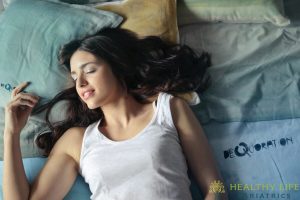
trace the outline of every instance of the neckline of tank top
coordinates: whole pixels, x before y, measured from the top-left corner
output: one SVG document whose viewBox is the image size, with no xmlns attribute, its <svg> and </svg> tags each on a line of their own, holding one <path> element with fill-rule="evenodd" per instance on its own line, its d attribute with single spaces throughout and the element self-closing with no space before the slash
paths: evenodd
<svg viewBox="0 0 300 200">
<path fill-rule="evenodd" d="M 137 134 L 130 138 L 125 140 L 121 140 L 119 141 L 113 140 L 105 136 L 98 128 L 99 125 L 101 121 L 101 118 L 96 125 L 96 129 L 98 134 L 97 135 L 99 138 L 100 136 L 102 140 L 103 139 L 107 142 L 114 144 L 119 144 L 129 142 L 136 139 L 142 135 L 145 131 L 155 120 L 157 116 L 159 105 L 160 107 L 160 101 L 162 93 L 159 93 L 157 100 L 155 101 L 152 102 L 152 106 L 154 110 L 153 116 L 152 117 L 149 123 L 140 131 Z M 155 105 L 155 102 L 157 101 L 157 105 Z"/>
</svg>

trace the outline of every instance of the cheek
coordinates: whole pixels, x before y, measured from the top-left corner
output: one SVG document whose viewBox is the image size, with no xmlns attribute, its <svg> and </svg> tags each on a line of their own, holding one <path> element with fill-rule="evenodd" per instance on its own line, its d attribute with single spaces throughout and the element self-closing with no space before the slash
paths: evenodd
<svg viewBox="0 0 300 200">
<path fill-rule="evenodd" d="M 76 83 L 75 82 L 76 93 L 78 96 L 79 97 L 80 97 L 78 88 Z"/>
<path fill-rule="evenodd" d="M 109 72 L 101 74 L 101 76 L 99 76 L 97 82 L 98 82 L 100 87 L 103 86 L 107 87 L 113 89 L 111 88 L 119 87 L 119 82 L 112 72 Z"/>
</svg>

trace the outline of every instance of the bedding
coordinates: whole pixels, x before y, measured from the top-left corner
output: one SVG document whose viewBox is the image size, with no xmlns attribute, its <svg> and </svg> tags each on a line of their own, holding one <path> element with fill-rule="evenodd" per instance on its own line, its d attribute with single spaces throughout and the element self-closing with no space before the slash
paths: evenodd
<svg viewBox="0 0 300 200">
<path fill-rule="evenodd" d="M 54 1 L 58 1 L 66 3 L 75 4 L 91 4 L 96 3 L 107 2 L 120 1 L 118 0 L 51 0 Z M 4 8 L 8 7 L 9 5 L 10 4 L 15 1 L 21 1 L 19 0 L 1 0 L 3 3 Z"/>
<path fill-rule="evenodd" d="M 167 41 L 174 43 L 179 43 L 178 32 L 176 14 L 176 0 L 138 0 L 140 1 L 132 0 L 123 0 L 125 1 L 103 3 L 95 6 L 96 8 L 113 12 L 117 13 L 125 18 L 124 22 L 121 24 L 121 28 L 129 29 L 135 32 L 142 37 L 152 35 L 158 36 Z"/>
<path fill-rule="evenodd" d="M 132 0 L 52 0 L 50 1 L 63 2 L 73 4 L 84 4 L 102 10 L 110 11 L 120 15 L 124 18 L 124 20 L 120 27 L 131 30 L 135 32 L 142 37 L 152 35 L 156 35 L 169 42 L 174 43 L 178 43 L 179 39 L 177 22 L 176 13 L 176 0 L 138 0 L 140 1 Z M 22 0 L 3 0 L 5 9 L 10 3 L 16 1 L 24 1 Z"/>
<path fill-rule="evenodd" d="M 234 122 L 220 123 L 214 122 L 204 125 L 204 129 L 212 146 L 227 188 L 229 192 L 229 199 L 243 200 L 252 199 L 273 199 L 272 196 L 277 197 L 277 199 L 289 199 L 296 200 L 300 199 L 300 170 L 300 164 L 298 161 L 300 150 L 299 144 L 300 140 L 299 129 L 300 131 L 300 118 L 288 119 L 249 122 Z"/>
<path fill-rule="evenodd" d="M 212 58 L 213 66 L 210 70 L 212 77 L 212 82 L 211 86 L 207 92 L 200 96 L 204 103 L 197 110 L 202 123 L 212 119 L 220 122 L 229 121 L 243 121 L 268 120 L 300 117 L 299 86 L 300 61 L 299 58 L 300 48 L 299 41 L 300 37 L 299 32 L 299 27 L 294 25 L 284 28 L 276 27 L 271 24 L 205 24 L 201 25 L 187 26 L 181 28 L 181 41 L 194 47 L 199 51 L 205 49 L 213 55 Z"/>
<path fill-rule="evenodd" d="M 300 150 L 299 142 L 300 90 L 300 17 L 299 12 L 300 2 L 296 0 L 286 0 L 284 6 L 287 17 L 291 20 L 291 24 L 284 27 L 275 26 L 271 23 L 253 24 L 202 23 L 187 25 L 179 27 L 181 43 L 187 44 L 200 52 L 205 50 L 211 53 L 213 66 L 209 70 L 212 79 L 209 89 L 200 96 L 202 103 L 192 108 L 202 124 L 209 141 L 214 151 L 215 156 L 224 179 L 224 185 L 229 193 L 229 199 L 239 200 L 262 199 L 300 199 L 300 175 L 299 171 L 300 165 L 298 161 Z"/>
<path fill-rule="evenodd" d="M 0 14 L 3 12 L 4 8 L 2 0 L 0 0 Z"/>
<path fill-rule="evenodd" d="M 241 0 L 178 0 L 178 24 L 183 25 L 197 23 L 200 21 L 212 22 L 216 22 L 220 21 L 222 22 L 239 23 L 255 23 L 270 22 L 278 26 L 285 26 L 290 23 L 289 19 L 284 16 L 284 9 L 282 0 L 253 0 L 249 1 Z"/>
<path fill-rule="evenodd" d="M 189 23 L 179 26 L 180 40 L 181 44 L 187 44 L 199 52 L 205 50 L 211 53 L 213 66 L 208 70 L 212 78 L 210 88 L 200 95 L 201 103 L 191 107 L 202 124 L 225 182 L 218 186 L 224 186 L 229 193 L 229 199 L 236 200 L 277 199 L 289 199 L 296 200 L 300 199 L 300 165 L 298 161 L 300 150 L 299 142 L 300 118 L 300 44 L 300 2 L 296 0 L 284 0 L 285 19 L 290 19 L 290 24 L 286 26 L 276 26 L 271 23 L 211 23 L 205 22 Z M 88 187 L 79 175 L 73 187 L 65 199 L 89 199 L 90 193 Z M 23 158 L 28 178 L 31 182 L 45 162 L 45 158 Z M 190 177 L 192 181 L 191 189 L 194 200 L 202 199 L 198 188 L 191 173 Z M 0 126 L 3 126 L 3 114 L 0 107 Z M 0 178 L 2 178 L 2 162 L 0 162 Z M 33 144 L 28 142 L 27 147 Z"/>
</svg>

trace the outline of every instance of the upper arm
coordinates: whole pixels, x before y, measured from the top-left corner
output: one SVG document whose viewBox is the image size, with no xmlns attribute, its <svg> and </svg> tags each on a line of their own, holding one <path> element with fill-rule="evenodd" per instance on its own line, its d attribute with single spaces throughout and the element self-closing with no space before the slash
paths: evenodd
<svg viewBox="0 0 300 200">
<path fill-rule="evenodd" d="M 212 181 L 221 179 L 216 166 L 210 146 L 201 126 L 193 112 L 185 101 L 177 97 L 172 98 L 170 103 L 173 120 L 178 133 L 183 150 L 189 165 L 203 193 L 207 194 L 209 190 L 209 186 Z"/>
<path fill-rule="evenodd" d="M 34 181 L 31 187 L 30 199 L 39 199 L 48 200 L 62 199 L 68 192 L 72 186 L 77 176 L 78 172 L 78 163 L 71 153 L 72 149 L 71 147 L 74 143 L 74 137 L 72 137 L 77 130 L 74 128 L 68 130 L 57 142 L 53 148 L 44 167 Z"/>
</svg>

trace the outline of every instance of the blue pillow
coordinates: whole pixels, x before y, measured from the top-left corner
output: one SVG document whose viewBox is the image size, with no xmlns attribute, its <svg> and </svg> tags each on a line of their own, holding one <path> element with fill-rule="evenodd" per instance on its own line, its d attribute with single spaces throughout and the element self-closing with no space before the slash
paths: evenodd
<svg viewBox="0 0 300 200">
<path fill-rule="evenodd" d="M 109 2 L 118 1 L 122 1 L 120 0 L 54 0 L 56 1 L 68 3 L 73 4 L 93 4 Z M 0 8 L 1 10 L 1 5 L 3 9 L 7 8 L 9 5 L 10 4 L 15 1 L 21 1 L 19 0 L 0 0 Z M 21 0 L 23 1 L 25 0 Z"/>
<path fill-rule="evenodd" d="M 23 81 L 31 81 L 30 87 L 26 88 L 26 92 L 31 92 L 41 97 L 41 103 L 47 102 L 63 89 L 67 87 L 71 80 L 66 69 L 59 65 L 57 57 L 58 53 L 60 47 L 71 40 L 91 34 L 104 27 L 116 27 L 122 22 L 122 17 L 114 13 L 95 9 L 91 7 L 46 1 L 33 0 L 15 1 L 0 16 L 0 42 L 1 46 L 0 51 L 0 108 L 4 108 L 7 103 L 10 99 L 11 90 Z M 33 142 L 36 135 L 45 129 L 45 122 L 42 114 L 30 117 L 28 123 L 22 132 L 21 139 L 21 145 L 23 156 L 28 157 L 39 155 L 40 153 Z M 0 158 L 2 158 L 2 153 L 3 149 L 2 144 L 0 144 Z M 4 132 L 2 128 L 0 132 Z"/>
</svg>

